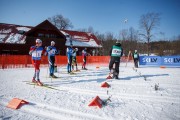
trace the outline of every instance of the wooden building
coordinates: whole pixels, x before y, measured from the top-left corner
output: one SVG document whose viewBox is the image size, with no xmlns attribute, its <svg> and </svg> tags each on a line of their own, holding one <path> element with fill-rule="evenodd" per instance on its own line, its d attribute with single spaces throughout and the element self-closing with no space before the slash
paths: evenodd
<svg viewBox="0 0 180 120">
<path fill-rule="evenodd" d="M 99 40 L 92 34 L 90 33 L 74 31 L 66 30 L 60 30 L 52 24 L 47 20 L 46 20 L 34 27 L 30 26 L 26 26 L 9 24 L 0 23 L 0 54 L 6 54 L 23 55 L 27 55 L 29 51 L 30 46 L 35 45 L 35 40 L 38 38 L 42 40 L 43 46 L 49 46 L 51 41 L 55 41 L 55 47 L 60 51 L 60 55 L 65 55 L 66 53 L 66 49 L 72 42 L 73 46 L 73 47 L 77 47 L 80 51 L 86 47 L 87 47 L 89 52 L 95 49 L 101 48 L 102 47 Z"/>
</svg>

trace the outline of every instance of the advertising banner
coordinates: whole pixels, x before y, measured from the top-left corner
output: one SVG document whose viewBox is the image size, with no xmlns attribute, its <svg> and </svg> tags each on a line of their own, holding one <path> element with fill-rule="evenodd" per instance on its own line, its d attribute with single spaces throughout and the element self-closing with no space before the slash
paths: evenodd
<svg viewBox="0 0 180 120">
<path fill-rule="evenodd" d="M 143 65 L 154 66 L 180 66 L 180 56 L 162 56 L 164 57 L 156 56 L 140 56 L 139 63 L 139 65 Z"/>
<path fill-rule="evenodd" d="M 161 65 L 166 66 L 180 66 L 180 56 L 166 56 L 162 57 Z"/>
<path fill-rule="evenodd" d="M 161 64 L 161 57 L 159 56 L 140 56 L 139 63 L 139 65 L 150 65 L 157 66 Z"/>
</svg>

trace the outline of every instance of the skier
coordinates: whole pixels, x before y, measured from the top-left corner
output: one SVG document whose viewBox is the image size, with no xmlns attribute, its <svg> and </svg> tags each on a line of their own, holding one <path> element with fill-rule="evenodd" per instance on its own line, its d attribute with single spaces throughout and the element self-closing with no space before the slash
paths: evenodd
<svg viewBox="0 0 180 120">
<path fill-rule="evenodd" d="M 87 52 L 87 48 L 85 48 L 82 52 L 83 61 L 82 68 L 83 70 L 87 70 L 86 65 L 86 60 Z"/>
<path fill-rule="evenodd" d="M 72 55 L 73 51 L 72 44 L 68 47 L 67 48 L 67 52 L 66 50 L 67 54 L 68 63 L 67 68 L 67 72 L 69 73 L 73 72 L 71 71 L 72 59 Z"/>
<path fill-rule="evenodd" d="M 42 54 L 46 54 L 46 50 L 42 47 L 42 41 L 40 39 L 36 39 L 36 45 L 35 46 L 31 46 L 30 49 L 29 53 L 32 57 L 32 64 L 34 65 L 35 71 L 32 81 L 34 83 L 35 83 L 40 86 L 44 86 L 43 85 L 42 81 L 41 83 L 39 77 L 40 71 L 40 67 L 39 69 L 41 61 L 41 56 Z M 36 79 L 37 77 L 37 81 Z"/>
<path fill-rule="evenodd" d="M 132 56 L 133 56 L 133 57 L 135 68 L 138 68 L 139 55 L 136 49 L 135 51 Z"/>
<path fill-rule="evenodd" d="M 76 66 L 76 71 L 78 71 L 77 64 L 76 56 L 77 54 L 78 48 L 76 48 L 73 50 L 72 59 L 72 69 L 74 72 L 74 66 Z"/>
<path fill-rule="evenodd" d="M 57 78 L 58 77 L 54 75 L 54 70 L 55 64 L 54 66 L 55 62 L 55 55 L 57 52 L 55 45 L 55 42 L 53 41 L 51 41 L 51 46 L 48 46 L 47 49 L 48 57 L 49 67 L 49 71 L 50 75 L 49 76 L 53 78 Z"/>
<path fill-rule="evenodd" d="M 106 78 L 109 79 L 113 78 L 118 79 L 119 73 L 119 69 L 120 59 L 123 54 L 123 47 L 122 49 L 120 41 L 117 41 L 115 45 L 113 45 L 110 51 L 110 55 L 111 57 L 109 65 L 110 74 L 114 73 L 113 74 L 113 77 L 110 76 L 110 75 Z M 113 69 L 113 64 L 115 64 L 115 69 Z"/>
</svg>

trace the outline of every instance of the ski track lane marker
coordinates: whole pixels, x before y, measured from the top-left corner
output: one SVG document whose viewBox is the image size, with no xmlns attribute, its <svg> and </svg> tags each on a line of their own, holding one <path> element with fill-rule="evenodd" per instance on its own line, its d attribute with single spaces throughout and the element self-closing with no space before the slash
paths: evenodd
<svg viewBox="0 0 180 120">
<path fill-rule="evenodd" d="M 121 93 L 117 94 L 118 93 L 111 93 L 112 97 L 114 97 L 122 99 L 126 99 L 139 100 L 150 101 L 155 102 L 153 101 L 160 102 L 171 103 L 175 103 L 180 104 L 179 99 L 179 97 L 173 98 L 174 97 L 162 96 L 158 96 L 142 95 L 138 95 L 125 93 Z M 68 90 L 68 92 L 78 93 L 87 95 L 88 93 L 88 95 L 92 95 L 99 94 L 97 95 L 102 96 L 107 97 L 106 92 L 95 91 L 91 90 L 86 90 L 82 89 L 74 88 L 65 87 L 61 86 L 61 89 Z M 56 87 L 57 89 L 59 88 L 57 87 Z"/>
<path fill-rule="evenodd" d="M 17 110 L 19 111 L 27 113 L 30 113 L 36 116 L 43 117 L 43 118 L 58 119 L 56 120 L 60 119 L 77 120 L 86 119 L 93 120 L 91 119 L 96 120 L 104 120 L 106 119 L 101 116 L 98 116 L 93 114 L 85 113 L 77 111 L 70 110 L 62 108 L 58 108 L 56 107 L 43 104 L 40 103 L 30 102 L 28 100 L 29 104 L 24 105 L 19 109 Z M 3 102 L 1 97 L 1 100 L 0 105 L 4 106 L 5 107 L 9 100 L 7 98 L 3 98 Z"/>
</svg>

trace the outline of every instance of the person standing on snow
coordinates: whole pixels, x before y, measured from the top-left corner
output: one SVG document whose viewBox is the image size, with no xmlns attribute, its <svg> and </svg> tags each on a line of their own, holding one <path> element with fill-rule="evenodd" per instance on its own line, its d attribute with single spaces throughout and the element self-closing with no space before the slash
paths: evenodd
<svg viewBox="0 0 180 120">
<path fill-rule="evenodd" d="M 42 41 L 40 39 L 36 39 L 36 45 L 35 46 L 31 46 L 30 49 L 29 53 L 32 57 L 32 63 L 35 69 L 35 72 L 33 77 L 32 82 L 35 83 L 40 86 L 44 86 L 43 85 L 40 81 L 39 77 L 40 71 L 41 56 L 42 54 L 46 54 L 46 50 L 42 47 Z M 37 77 L 37 81 L 36 79 Z"/>
<path fill-rule="evenodd" d="M 68 62 L 67 69 L 68 74 L 69 73 L 73 72 L 71 71 L 72 61 L 72 55 L 73 51 L 72 44 L 69 46 L 68 46 L 66 51 L 67 53 L 67 58 Z"/>
<path fill-rule="evenodd" d="M 109 77 L 113 78 L 118 79 L 119 73 L 119 71 L 120 59 L 123 54 L 123 47 L 122 49 L 120 41 L 117 41 L 115 45 L 113 45 L 110 51 L 110 55 L 111 57 L 110 61 L 109 66 L 110 73 L 113 73 L 113 77 L 109 76 L 108 75 L 108 79 L 111 79 Z M 115 64 L 115 68 L 113 71 L 113 64 Z"/>
<path fill-rule="evenodd" d="M 82 54 L 83 60 L 82 69 L 87 70 L 86 65 L 86 61 L 87 53 L 87 49 L 86 47 L 83 51 L 82 49 Z"/>
<path fill-rule="evenodd" d="M 50 75 L 49 76 L 53 78 L 57 78 L 54 74 L 54 70 L 55 64 L 54 66 L 55 62 L 55 55 L 57 52 L 55 45 L 55 42 L 53 41 L 51 41 L 51 46 L 48 46 L 47 49 L 48 57 L 49 67 L 49 71 Z"/>
<path fill-rule="evenodd" d="M 76 66 L 76 71 L 78 71 L 77 64 L 76 56 L 77 54 L 78 48 L 76 48 L 73 50 L 72 57 L 72 70 L 74 70 L 74 66 Z"/>
<path fill-rule="evenodd" d="M 136 49 L 135 51 L 132 56 L 133 56 L 133 57 L 135 68 L 138 68 L 139 55 Z"/>
</svg>

